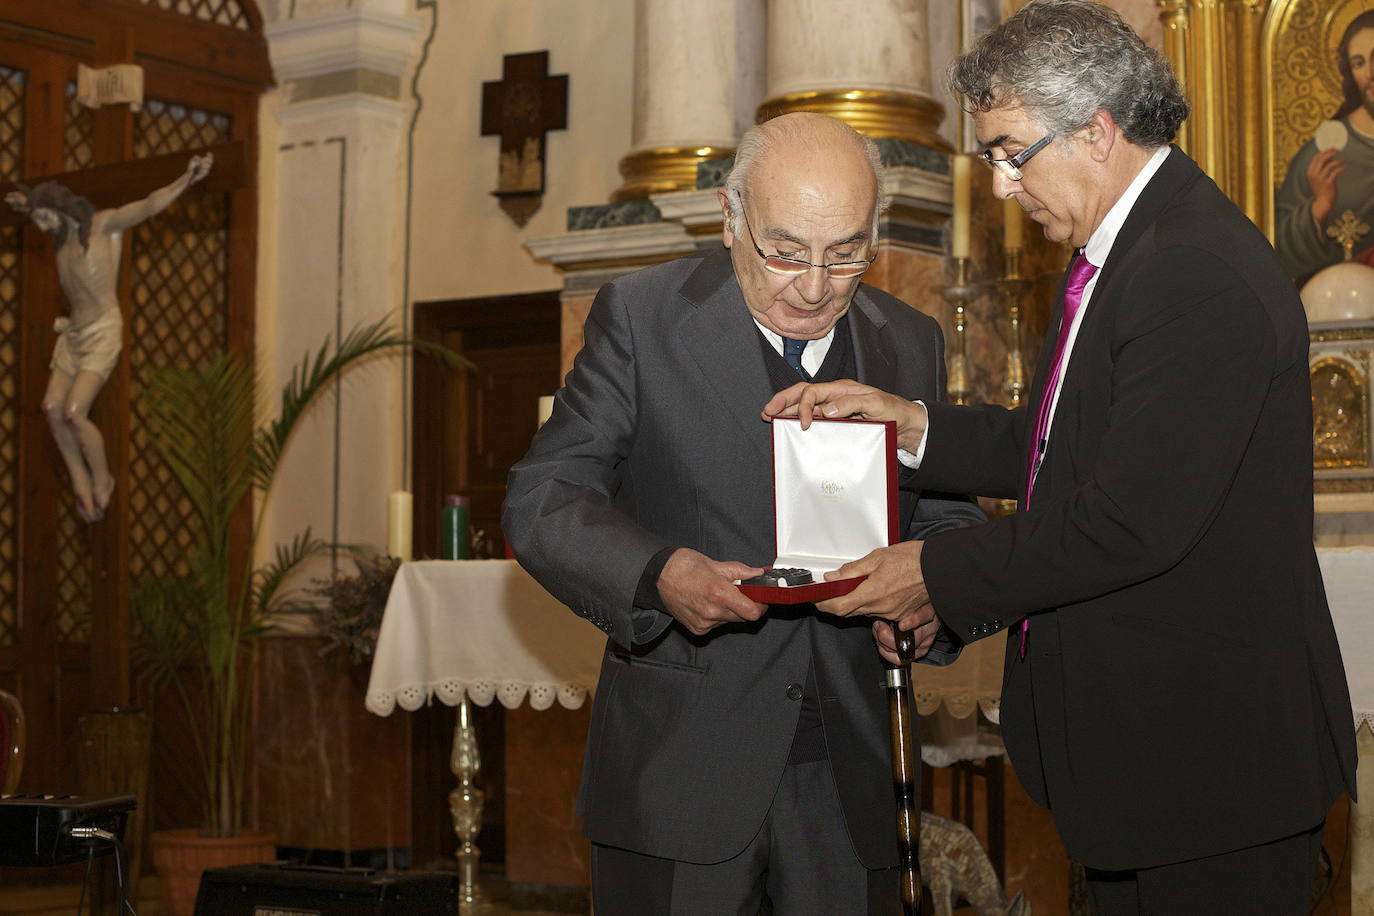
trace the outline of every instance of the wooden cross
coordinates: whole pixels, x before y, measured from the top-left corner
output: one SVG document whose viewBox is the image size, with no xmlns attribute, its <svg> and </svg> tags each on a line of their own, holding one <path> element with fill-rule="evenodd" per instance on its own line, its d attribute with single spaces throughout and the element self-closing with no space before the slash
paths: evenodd
<svg viewBox="0 0 1374 916">
<path fill-rule="evenodd" d="M 171 182 L 184 171 L 191 156 L 206 153 L 214 154 L 214 167 L 206 178 L 188 189 L 182 199 L 208 192 L 226 192 L 238 190 L 246 185 L 246 144 L 239 140 L 212 146 L 117 163 L 111 163 L 59 174 L 27 177 L 23 184 L 33 187 L 45 181 L 55 181 L 88 200 L 98 209 L 115 207 L 146 194 Z M 0 226 L 25 225 L 28 216 L 0 205 Z M 0 182 L 0 196 L 15 187 L 14 182 Z M 35 230 L 36 239 L 43 235 Z"/>
<path fill-rule="evenodd" d="M 499 184 L 494 192 L 502 207 L 518 226 L 523 226 L 539 207 L 544 187 L 544 165 L 545 135 L 547 131 L 567 129 L 568 75 L 548 76 L 548 50 L 529 53 L 503 56 L 503 80 L 483 82 L 481 136 L 500 135 Z"/>
</svg>

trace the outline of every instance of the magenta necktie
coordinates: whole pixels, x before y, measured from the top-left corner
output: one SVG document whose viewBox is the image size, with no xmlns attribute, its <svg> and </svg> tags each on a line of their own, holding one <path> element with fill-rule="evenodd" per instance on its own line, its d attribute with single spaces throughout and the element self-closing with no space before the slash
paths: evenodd
<svg viewBox="0 0 1374 916">
<path fill-rule="evenodd" d="M 1079 251 L 1070 267 L 1064 293 L 1064 304 L 1052 363 L 1037 413 L 1028 456 L 1026 494 L 1022 509 L 1029 509 L 1034 482 L 1047 446 L 1047 435 L 1051 409 L 1060 383 L 1069 336 L 1076 316 L 1082 304 L 1083 292 L 1098 269 Z M 1028 639 L 1029 621 L 1028 617 L 1021 621 L 1019 655 L 1024 658 Z"/>
</svg>

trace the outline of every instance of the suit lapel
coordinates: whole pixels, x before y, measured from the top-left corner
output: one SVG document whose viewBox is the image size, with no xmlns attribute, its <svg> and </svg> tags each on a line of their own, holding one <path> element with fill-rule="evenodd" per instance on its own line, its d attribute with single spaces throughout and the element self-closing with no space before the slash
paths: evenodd
<svg viewBox="0 0 1374 916">
<path fill-rule="evenodd" d="M 885 391 L 894 391 L 897 381 L 895 346 L 890 336 L 881 333 L 887 322 L 885 318 L 869 296 L 866 288 L 861 286 L 856 293 L 850 309 L 848 322 L 853 348 L 857 381 Z"/>
<path fill-rule="evenodd" d="M 1147 230 L 1154 224 L 1168 204 L 1189 184 L 1203 174 L 1197 165 L 1177 148 L 1173 149 L 1137 199 L 1113 244 L 1087 304 L 1074 346 L 1075 359 L 1072 354 L 1063 378 L 1051 439 L 1051 445 L 1037 482 L 1044 483 L 1050 479 L 1049 466 L 1067 453 L 1065 449 L 1054 449 L 1053 444 L 1057 435 L 1071 434 L 1074 428 L 1070 406 L 1084 385 L 1100 383 L 1105 380 L 1084 378 L 1088 361 L 1083 355 L 1086 350 L 1104 345 L 1099 339 L 1109 320 L 1108 315 L 1118 295 L 1121 278 L 1131 275 L 1131 253 Z M 1053 353 L 1054 341 L 1063 312 L 1064 282 L 1061 283 L 1050 325 L 1051 330 L 1042 349 L 1034 384 L 1039 396 L 1034 400 L 1033 409 L 1039 410 L 1039 401 L 1047 394 L 1044 387 Z"/>
<path fill-rule="evenodd" d="M 737 427 L 742 441 L 750 443 L 765 460 L 771 461 L 771 432 L 768 424 L 760 419 L 760 410 L 774 393 L 762 357 L 759 332 L 748 310 L 733 272 L 728 250 L 723 248 L 706 256 L 681 287 L 680 294 L 694 310 L 679 326 L 677 344 L 691 355 L 709 390 L 713 391 L 722 415 L 729 417 Z"/>
<path fill-rule="evenodd" d="M 1084 318 L 1085 327 L 1099 309 L 1094 309 L 1094 303 L 1109 302 L 1115 295 L 1115 285 L 1123 273 L 1122 268 L 1131 250 L 1146 230 L 1156 222 L 1165 208 L 1188 184 L 1202 176 L 1200 168 L 1175 146 L 1137 199 L 1115 240 L 1096 284 Z"/>
</svg>

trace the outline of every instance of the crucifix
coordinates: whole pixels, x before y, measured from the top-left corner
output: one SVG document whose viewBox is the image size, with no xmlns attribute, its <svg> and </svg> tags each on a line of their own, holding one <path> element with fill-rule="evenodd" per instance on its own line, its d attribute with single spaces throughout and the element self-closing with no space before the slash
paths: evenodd
<svg viewBox="0 0 1374 916">
<path fill-rule="evenodd" d="M 112 372 L 123 346 L 122 319 L 118 291 L 122 255 L 121 234 L 167 208 L 210 172 L 214 159 L 212 151 L 197 155 L 158 158 L 155 171 L 164 172 L 167 158 L 189 163 L 175 179 L 130 202 L 125 195 L 102 207 L 72 190 L 71 184 L 87 184 L 95 169 L 35 182 L 32 187 L 18 182 L 3 198 L 12 211 L 55 238 L 57 276 L 72 314 L 58 319 L 53 327 L 57 335 L 43 407 L 74 487 L 77 512 L 86 523 L 103 519 L 115 482 L 108 465 L 102 434 L 87 415 L 96 396 Z M 103 200 L 115 196 L 114 184 L 138 187 L 152 171 L 145 165 L 137 170 L 116 166 L 101 169 L 110 176 L 98 182 Z"/>
<path fill-rule="evenodd" d="M 481 136 L 500 135 L 498 188 L 491 193 L 498 198 L 502 209 L 521 228 L 539 208 L 544 186 L 545 135 L 547 131 L 567 129 L 568 75 L 548 75 L 548 51 L 503 56 L 503 80 L 483 82 Z"/>
</svg>

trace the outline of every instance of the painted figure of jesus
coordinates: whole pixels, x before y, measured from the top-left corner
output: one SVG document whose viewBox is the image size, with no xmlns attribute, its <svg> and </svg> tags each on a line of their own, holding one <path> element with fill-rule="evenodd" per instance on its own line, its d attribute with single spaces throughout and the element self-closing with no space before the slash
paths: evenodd
<svg viewBox="0 0 1374 916">
<path fill-rule="evenodd" d="M 5 202 L 28 217 L 39 229 L 54 235 L 59 280 L 70 306 L 70 315 L 56 320 L 57 339 L 50 364 L 51 375 L 43 400 L 43 410 L 70 475 L 78 513 L 85 522 L 102 519 L 116 483 L 110 473 L 101 432 L 87 416 L 92 403 L 116 365 L 122 345 L 122 318 L 117 297 L 122 233 L 167 208 L 191 185 L 205 177 L 213 165 L 212 155 L 193 156 L 181 177 L 141 199 L 115 208 L 96 211 L 92 203 L 53 181 L 7 193 Z"/>
</svg>

